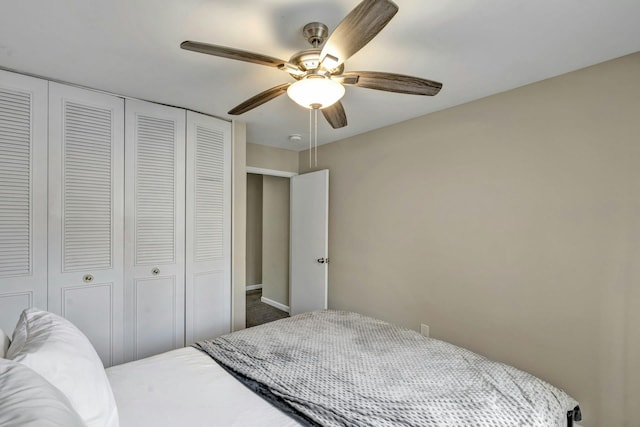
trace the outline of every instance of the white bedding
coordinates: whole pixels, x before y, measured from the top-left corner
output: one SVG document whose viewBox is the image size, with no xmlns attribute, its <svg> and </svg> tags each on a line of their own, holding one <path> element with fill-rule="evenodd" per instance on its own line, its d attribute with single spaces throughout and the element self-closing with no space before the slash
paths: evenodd
<svg viewBox="0 0 640 427">
<path fill-rule="evenodd" d="M 297 422 L 253 393 L 229 374 L 207 355 L 191 347 L 187 347 L 144 359 L 112 367 L 106 370 L 115 398 L 119 414 L 121 427 L 149 427 L 201 425 L 203 420 L 210 420 L 210 425 L 223 426 L 270 426 L 279 427 L 300 426 Z"/>
</svg>

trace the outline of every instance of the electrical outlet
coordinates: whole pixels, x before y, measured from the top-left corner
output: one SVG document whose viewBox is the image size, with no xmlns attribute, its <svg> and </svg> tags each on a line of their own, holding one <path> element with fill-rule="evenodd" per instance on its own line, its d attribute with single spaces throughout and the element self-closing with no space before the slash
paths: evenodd
<svg viewBox="0 0 640 427">
<path fill-rule="evenodd" d="M 425 324 L 421 324 L 421 334 L 426 337 L 429 337 L 429 326 Z"/>
</svg>

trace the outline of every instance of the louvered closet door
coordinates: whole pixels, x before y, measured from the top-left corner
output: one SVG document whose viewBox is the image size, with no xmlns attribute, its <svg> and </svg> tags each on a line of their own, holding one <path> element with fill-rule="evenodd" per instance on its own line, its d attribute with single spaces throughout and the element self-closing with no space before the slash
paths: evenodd
<svg viewBox="0 0 640 427">
<path fill-rule="evenodd" d="M 230 332 L 231 322 L 231 278 L 230 274 L 231 260 L 230 254 L 231 242 L 230 236 L 231 212 L 230 196 L 231 184 L 231 126 L 229 122 L 187 111 L 187 175 L 186 222 L 187 226 L 186 245 L 186 340 L 188 344 Z"/>
<path fill-rule="evenodd" d="M 50 83 L 49 102 L 49 309 L 67 318 L 86 334 L 106 366 L 121 363 L 123 359 L 123 261 L 124 102 L 121 98 L 54 83 Z"/>
<path fill-rule="evenodd" d="M 185 232 L 185 110 L 138 101 L 127 100 L 125 106 L 126 114 L 125 181 L 126 185 L 125 196 L 125 360 L 133 360 L 184 346 Z"/>
<path fill-rule="evenodd" d="M 0 70 L 0 328 L 10 335 L 23 309 L 34 306 L 43 309 L 47 309 L 47 171 L 47 81 L 24 76 Z"/>
</svg>

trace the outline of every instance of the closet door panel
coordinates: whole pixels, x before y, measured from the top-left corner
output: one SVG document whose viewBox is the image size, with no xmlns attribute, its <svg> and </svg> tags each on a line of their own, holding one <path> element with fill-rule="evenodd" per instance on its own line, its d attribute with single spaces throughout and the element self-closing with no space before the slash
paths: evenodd
<svg viewBox="0 0 640 427">
<path fill-rule="evenodd" d="M 93 345 L 99 355 L 108 355 L 112 353 L 112 337 L 114 336 L 112 316 L 114 309 L 114 291 L 115 287 L 113 283 L 100 283 L 102 284 L 79 286 L 62 287 L 62 316 L 76 325 L 82 325 L 82 330 L 84 334 L 90 337 Z"/>
<path fill-rule="evenodd" d="M 186 254 L 186 344 L 230 332 L 231 324 L 231 278 L 230 274 L 231 260 L 230 256 L 231 206 L 230 200 L 231 180 L 231 123 L 207 116 L 187 111 L 187 187 L 186 210 L 187 215 Z"/>
<path fill-rule="evenodd" d="M 123 362 L 123 252 L 124 100 L 117 97 L 50 82 L 49 102 L 49 310 L 68 318 L 90 339 L 105 366 Z"/>
<path fill-rule="evenodd" d="M 34 306 L 47 310 L 47 183 L 47 101 L 48 81 L 29 77 L 0 70 L 0 328 L 11 335 L 22 309 Z"/>
<path fill-rule="evenodd" d="M 195 302 L 200 301 L 206 301 L 207 308 L 201 307 L 195 309 L 192 316 L 193 326 L 193 331 L 197 331 L 193 338 L 194 342 L 209 337 L 213 337 L 225 334 L 230 332 L 229 316 L 230 316 L 231 289 L 229 285 L 225 280 L 225 271 L 214 271 L 195 274 L 193 280 L 193 299 Z"/>
<path fill-rule="evenodd" d="M 3 285 L 0 294 L 0 329 L 1 329 L 10 336 L 15 327 L 21 313 L 26 308 L 34 307 L 33 301 L 35 292 L 34 285 L 26 285 L 29 286 L 28 290 L 11 292 L 11 287 Z M 46 281 L 45 283 L 45 295 L 46 293 Z M 46 307 L 46 301 L 44 306 Z"/>
<path fill-rule="evenodd" d="M 126 143 L 125 168 L 126 172 L 125 227 L 125 360 L 133 360 L 184 346 L 184 314 L 185 168 L 185 110 L 140 101 L 126 100 Z"/>
<path fill-rule="evenodd" d="M 182 329 L 178 326 L 184 325 L 177 314 L 184 312 L 176 302 L 183 299 L 178 297 L 178 293 L 184 293 L 184 289 L 178 289 L 176 276 L 163 277 L 135 280 L 134 298 L 135 314 L 134 326 L 135 340 L 135 358 L 137 359 L 164 352 L 171 349 L 182 347 L 184 342 Z"/>
</svg>

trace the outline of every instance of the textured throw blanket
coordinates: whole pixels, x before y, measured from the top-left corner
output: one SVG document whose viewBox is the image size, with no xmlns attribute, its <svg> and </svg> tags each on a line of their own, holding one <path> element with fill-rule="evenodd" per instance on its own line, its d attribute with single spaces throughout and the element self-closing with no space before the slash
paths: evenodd
<svg viewBox="0 0 640 427">
<path fill-rule="evenodd" d="M 566 413 L 578 404 L 564 392 L 529 374 L 507 365 L 489 360 L 472 352 L 441 341 L 424 337 L 416 332 L 354 313 L 335 311 L 320 311 L 300 315 L 244 330 L 195 344 L 247 385 L 277 406 L 297 416 L 304 424 L 328 426 L 449 426 L 488 427 L 506 426 L 566 427 Z"/>
</svg>

